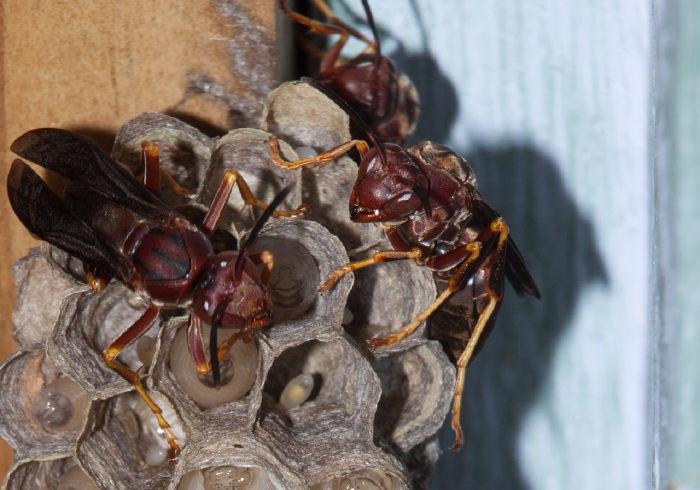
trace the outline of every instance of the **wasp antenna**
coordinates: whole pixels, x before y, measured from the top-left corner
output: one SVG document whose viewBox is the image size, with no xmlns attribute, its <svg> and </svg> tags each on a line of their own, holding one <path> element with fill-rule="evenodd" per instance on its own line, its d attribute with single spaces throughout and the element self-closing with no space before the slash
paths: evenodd
<svg viewBox="0 0 700 490">
<path fill-rule="evenodd" d="M 221 381 L 220 368 L 218 356 L 218 349 L 217 332 L 222 322 L 222 319 L 226 309 L 233 298 L 227 297 L 222 300 L 216 308 L 212 318 L 210 334 L 210 342 L 209 346 L 213 380 L 215 388 L 218 390 L 221 386 Z"/>
<path fill-rule="evenodd" d="M 220 323 L 218 318 L 213 318 L 210 331 L 210 344 L 209 346 L 213 380 L 215 388 L 219 389 L 221 384 L 220 381 L 220 369 L 218 357 L 218 351 L 217 332 Z"/>
<path fill-rule="evenodd" d="M 307 77 L 302 77 L 301 81 L 310 85 L 328 97 L 342 109 L 346 112 L 352 121 L 367 135 L 368 139 L 378 151 L 383 166 L 387 166 L 387 159 L 385 149 L 382 143 L 376 135 L 362 119 L 352 107 L 332 90 L 314 79 Z"/>
<path fill-rule="evenodd" d="M 372 14 L 372 9 L 369 8 L 369 0 L 362 0 L 362 6 L 365 10 L 365 14 L 367 14 L 367 23 L 372 31 L 372 35 L 374 38 L 374 65 L 378 71 L 382 58 L 382 51 L 381 44 L 379 41 L 379 34 L 377 31 L 377 26 L 374 22 L 374 17 Z"/>
<path fill-rule="evenodd" d="M 372 83 L 376 85 L 378 81 L 379 74 L 381 70 L 382 58 L 380 41 L 376 25 L 374 21 L 373 15 L 369 5 L 368 0 L 361 0 L 367 17 L 367 21 L 372 31 L 374 39 L 374 50 L 375 50 L 373 63 L 374 69 L 372 75 Z M 377 111 L 378 100 L 377 102 L 378 95 L 375 91 L 372 94 L 372 102 L 374 110 Z M 381 163 L 385 163 L 383 159 Z"/>
<path fill-rule="evenodd" d="M 380 39 L 379 38 L 377 29 L 374 20 L 372 12 L 369 5 L 368 0 L 362 0 L 363 7 L 365 11 L 367 17 L 367 21 L 372 31 L 374 39 L 375 55 L 375 64 L 378 68 L 380 63 L 381 57 Z"/>
<path fill-rule="evenodd" d="M 284 200 L 293 189 L 297 183 L 293 182 L 277 193 L 277 195 L 264 211 L 251 230 L 242 246 L 239 250 L 239 254 L 235 266 L 234 280 L 238 282 L 242 276 L 243 268 L 247 254 L 249 248 L 255 240 L 265 224 L 276 209 Z"/>
</svg>

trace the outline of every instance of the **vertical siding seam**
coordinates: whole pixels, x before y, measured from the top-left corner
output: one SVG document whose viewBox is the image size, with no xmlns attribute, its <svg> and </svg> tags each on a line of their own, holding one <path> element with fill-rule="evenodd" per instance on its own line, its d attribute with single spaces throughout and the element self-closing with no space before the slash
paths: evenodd
<svg viewBox="0 0 700 490">
<path fill-rule="evenodd" d="M 677 0 L 651 0 L 652 41 L 651 46 L 650 92 L 649 163 L 651 203 L 651 285 L 650 367 L 648 392 L 649 442 L 649 487 L 658 490 L 666 488 L 670 482 L 670 464 L 672 429 L 669 417 L 673 412 L 672 407 L 673 353 L 675 342 L 675 301 L 673 259 L 674 219 L 671 198 L 673 191 L 671 183 L 673 155 L 672 121 L 673 107 L 673 83 L 675 44 Z"/>
</svg>

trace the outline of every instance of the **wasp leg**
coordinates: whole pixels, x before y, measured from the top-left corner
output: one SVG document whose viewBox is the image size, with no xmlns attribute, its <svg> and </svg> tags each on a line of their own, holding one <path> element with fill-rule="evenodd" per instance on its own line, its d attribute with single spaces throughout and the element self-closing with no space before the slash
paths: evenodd
<svg viewBox="0 0 700 490">
<path fill-rule="evenodd" d="M 159 197 L 160 195 L 160 173 L 159 150 L 158 145 L 149 141 L 143 141 L 141 144 L 143 152 L 145 165 L 144 184 L 150 192 Z"/>
<path fill-rule="evenodd" d="M 231 335 L 220 344 L 218 348 L 218 358 L 220 362 L 223 360 L 230 351 L 237 340 L 241 339 L 243 342 L 248 343 L 253 340 L 253 338 L 248 328 L 236 332 Z"/>
<path fill-rule="evenodd" d="M 492 222 L 489 228 L 480 234 L 480 238 L 488 232 L 497 235 L 496 248 L 484 255 L 495 255 L 492 265 L 495 271 L 489 277 L 488 285 L 484 294 L 488 298 L 488 302 L 482 311 L 474 328 L 464 351 L 456 362 L 457 374 L 453 399 L 452 426 L 455 433 L 455 442 L 451 448 L 456 451 L 460 449 L 463 443 L 463 434 L 460 423 L 461 400 L 467 367 L 484 330 L 502 298 L 504 284 L 503 272 L 505 264 L 506 247 L 509 230 L 505 222 L 501 217 Z M 465 278 L 469 276 L 467 270 L 460 267 L 459 271 L 449 279 L 448 290 L 459 290 Z"/>
<path fill-rule="evenodd" d="M 196 195 L 196 191 L 182 187 L 164 168 L 160 168 L 160 174 L 161 178 L 165 181 L 175 194 L 183 196 L 190 199 L 194 198 Z"/>
<path fill-rule="evenodd" d="M 94 292 L 99 293 L 104 290 L 109 280 L 109 277 L 97 275 L 89 271 L 86 275 L 87 282 L 90 285 Z"/>
<path fill-rule="evenodd" d="M 502 256 L 500 260 L 504 262 L 505 258 L 505 244 L 508 234 L 508 228 L 503 218 L 498 218 L 474 240 L 465 245 L 464 250 L 469 254 L 449 280 L 447 289 L 442 293 L 422 312 L 416 316 L 414 320 L 392 336 L 385 338 L 372 339 L 367 341 L 369 347 L 373 350 L 380 346 L 388 346 L 397 342 L 414 332 L 421 323 L 427 320 L 432 313 L 454 293 L 463 287 L 464 279 L 472 276 L 487 254 L 482 254 L 482 249 L 485 243 L 493 242 L 493 235 L 499 235 L 496 253 Z M 499 291 L 502 291 L 502 278 L 496 273 L 501 284 Z"/>
<path fill-rule="evenodd" d="M 202 339 L 201 322 L 198 317 L 192 314 L 188 328 L 187 335 L 187 340 L 189 349 L 198 374 L 206 375 L 212 373 L 212 366 L 206 359 Z M 241 339 L 247 343 L 253 340 L 248 328 L 234 333 L 226 339 L 219 345 L 217 354 L 219 361 L 222 361 L 229 352 L 237 340 Z"/>
<path fill-rule="evenodd" d="M 245 203 L 242 211 L 249 206 L 255 206 L 265 211 L 268 207 L 265 203 L 255 198 L 252 192 L 240 173 L 234 170 L 227 170 L 217 191 L 213 199 L 208 212 L 201 226 L 201 228 L 205 234 L 210 235 L 216 230 L 234 185 L 238 185 L 242 197 Z M 272 216 L 276 217 L 285 216 L 298 216 L 303 214 L 308 208 L 308 206 L 301 206 L 293 211 L 280 211 L 276 210 L 272 212 Z"/>
<path fill-rule="evenodd" d="M 370 39 L 360 32 L 340 19 L 336 17 L 333 12 L 324 0 L 313 0 L 313 2 L 318 9 L 327 17 L 331 24 L 343 29 L 349 34 L 354 37 L 361 40 L 367 44 L 367 48 L 362 52 L 371 52 L 376 49 L 375 42 Z"/>
<path fill-rule="evenodd" d="M 143 335 L 153 324 L 157 318 L 160 311 L 159 307 L 151 304 L 138 320 L 125 331 L 102 352 L 106 364 L 130 383 L 146 403 L 156 417 L 159 425 L 163 432 L 170 446 L 169 456 L 172 463 L 181 449 L 176 442 L 176 438 L 169 425 L 163 416 L 160 408 L 148 394 L 140 383 L 142 376 L 117 362 L 116 359 L 120 353 Z"/>
<path fill-rule="evenodd" d="M 396 260 L 409 259 L 419 260 L 422 254 L 420 248 L 414 248 L 409 251 L 386 250 L 377 252 L 370 258 L 355 262 L 349 263 L 334 270 L 329 273 L 328 277 L 324 283 L 317 288 L 320 292 L 326 292 L 341 278 L 345 275 L 351 272 L 370 265 Z"/>
<path fill-rule="evenodd" d="M 363 158 L 369 150 L 367 143 L 362 140 L 354 140 L 340 145 L 325 152 L 310 158 L 304 159 L 294 162 L 288 162 L 283 159 L 280 153 L 279 146 L 279 140 L 273 136 L 268 139 L 269 152 L 272 159 L 279 167 L 289 170 L 291 170 L 312 164 L 319 163 L 323 166 L 329 162 L 342 156 L 355 147 Z"/>
<path fill-rule="evenodd" d="M 187 332 L 187 342 L 188 348 L 196 369 L 197 373 L 205 375 L 211 372 L 211 367 L 207 361 L 205 356 L 202 335 L 201 321 L 198 316 L 191 312 Z"/>
<path fill-rule="evenodd" d="M 450 281 L 450 286 L 442 293 L 422 312 L 415 317 L 413 321 L 391 336 L 386 338 L 371 339 L 367 341 L 368 346 L 373 350 L 380 346 L 389 346 L 404 339 L 407 336 L 413 333 L 419 325 L 428 319 L 431 314 L 455 292 L 459 289 L 458 281 L 452 281 L 456 277 L 463 277 L 466 271 L 476 262 L 480 255 L 482 247 L 481 242 L 475 241 L 465 245 L 466 251 L 470 254 Z"/>
<path fill-rule="evenodd" d="M 196 192 L 182 187 L 168 173 L 165 169 L 161 168 L 159 160 L 159 148 L 156 143 L 149 141 L 143 141 L 141 144 L 143 150 L 145 166 L 144 184 L 155 196 L 160 196 L 160 177 L 166 182 L 176 194 L 191 198 L 195 196 Z"/>
<path fill-rule="evenodd" d="M 250 255 L 248 258 L 256 265 L 265 264 L 261 273 L 261 278 L 264 286 L 268 286 L 269 279 L 274 266 L 274 255 L 269 251 L 263 251 Z"/>
<path fill-rule="evenodd" d="M 320 67 L 320 73 L 325 75 L 332 71 L 340 57 L 340 53 L 347 42 L 351 33 L 344 26 L 327 24 L 316 21 L 288 9 L 285 4 L 287 0 L 279 0 L 280 9 L 289 17 L 295 21 L 310 28 L 310 32 L 325 35 L 340 35 L 340 37 L 334 44 L 325 54 L 322 59 Z M 337 20 L 328 7 L 326 6 L 326 11 L 331 14 L 329 18 Z M 357 32 L 353 29 L 350 30 Z"/>
<path fill-rule="evenodd" d="M 474 350 L 483 331 L 498 303 L 501 299 L 500 295 L 496 296 L 495 292 L 488 290 L 489 302 L 479 318 L 479 320 L 473 331 L 468 343 L 467 347 L 458 360 L 456 365 L 457 371 L 457 379 L 455 385 L 453 398 L 452 427 L 455 433 L 455 441 L 450 450 L 458 451 L 461 447 L 463 443 L 463 434 L 460 422 L 461 400 L 465 378 L 466 370 Z"/>
</svg>

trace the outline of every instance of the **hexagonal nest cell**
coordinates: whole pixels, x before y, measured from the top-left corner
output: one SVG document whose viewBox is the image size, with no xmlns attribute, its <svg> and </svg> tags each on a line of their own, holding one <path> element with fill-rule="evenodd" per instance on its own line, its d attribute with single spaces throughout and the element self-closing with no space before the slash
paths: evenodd
<svg viewBox="0 0 700 490">
<path fill-rule="evenodd" d="M 435 435 L 449 409 L 455 372 L 439 345 L 417 335 L 375 357 L 366 350 L 365 339 L 389 334 L 409 321 L 435 298 L 435 287 L 429 272 L 410 261 L 375 266 L 344 277 L 324 295 L 315 289 L 331 271 L 349 262 L 348 256 L 381 243 L 381 228 L 350 222 L 346 203 L 358 168 L 347 156 L 321 169 L 282 170 L 271 160 L 266 142 L 272 133 L 280 138 L 283 157 L 296 160 L 294 147 L 309 146 L 320 152 L 349 138 L 347 115 L 328 99 L 305 83 L 288 83 L 273 92 L 264 106 L 262 129 L 238 129 L 221 138 L 209 138 L 179 120 L 150 112 L 129 121 L 118 134 L 112 156 L 133 169 L 141 156 L 141 141 L 155 141 L 167 171 L 184 186 L 196 190 L 191 200 L 164 191 L 165 204 L 199 224 L 226 169 L 239 171 L 256 197 L 266 203 L 292 182 L 295 186 L 280 209 L 311 206 L 305 217 L 270 218 L 247 253 L 271 252 L 275 261 L 267 285 L 272 303 L 272 323 L 237 341 L 222 365 L 222 388 L 215 388 L 211 378 L 196 372 L 187 345 L 190 308 L 163 309 L 154 326 L 138 341 L 124 349 L 117 360 L 143 376 L 141 384 L 162 412 L 184 450 L 172 464 L 167 457 L 168 448 L 155 416 L 132 386 L 104 363 L 102 351 L 142 314 L 148 304 L 122 283 L 114 281 L 98 294 L 88 286 L 80 263 L 54 247 L 44 245 L 16 263 L 15 270 L 20 297 L 12 325 L 21 348 L 0 367 L 4 410 L 0 411 L 0 433 L 17 452 L 3 488 L 108 488 L 112 489 L 297 488 L 420 488 L 435 461 Z M 256 218 L 241 210 L 236 189 L 212 241 L 216 250 L 241 245 Z M 204 348 L 208 356 L 209 326 L 204 325 Z M 220 328 L 219 342 L 230 333 Z"/>
</svg>

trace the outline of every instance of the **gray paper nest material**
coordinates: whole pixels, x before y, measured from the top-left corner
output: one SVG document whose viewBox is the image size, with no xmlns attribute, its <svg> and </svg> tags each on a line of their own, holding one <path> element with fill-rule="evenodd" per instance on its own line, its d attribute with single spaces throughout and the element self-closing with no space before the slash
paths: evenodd
<svg viewBox="0 0 700 490">
<path fill-rule="evenodd" d="M 311 205 L 313 210 L 307 217 L 270 219 L 260 235 L 260 242 L 284 255 L 300 248 L 303 256 L 290 259 L 280 284 L 307 286 L 315 296 L 306 308 L 254 334 L 259 356 L 254 384 L 243 398 L 217 407 L 203 408 L 174 381 L 169 350 L 176 333 L 187 326 L 187 309 L 165 310 L 157 326 L 147 334 L 157 339 L 155 356 L 143 385 L 169 412 L 169 422 L 184 434 L 184 449 L 176 465 L 146 465 L 144 435 L 155 420 L 151 413 L 132 410 L 139 399 L 130 386 L 103 363 L 101 350 L 137 317 L 146 305 L 120 282 L 97 294 L 80 281 L 80 267 L 52 247 L 34 250 L 15 268 L 20 296 L 14 319 L 15 333 L 22 347 L 0 369 L 5 400 L 21 400 L 0 419 L 0 430 L 18 454 L 3 488 L 27 488 L 27 484 L 55 485 L 66 471 L 76 464 L 103 488 L 177 489 L 181 479 L 202 478 L 196 470 L 222 466 L 258 467 L 276 488 L 302 488 L 376 469 L 395 488 L 422 488 L 435 462 L 434 436 L 449 410 L 455 371 L 438 344 L 415 335 L 374 359 L 363 346 L 368 337 L 393 333 L 436 298 L 431 274 L 411 261 L 373 266 L 354 278 L 348 274 L 325 295 L 318 295 L 308 278 L 321 278 L 349 260 L 346 250 L 373 247 L 381 237 L 376 228 L 350 222 L 346 203 L 358 166 L 347 158 L 318 170 L 282 171 L 269 160 L 266 141 L 270 134 L 256 129 L 239 129 L 221 138 L 210 139 L 178 120 L 149 112 L 127 123 L 118 134 L 113 155 L 132 165 L 142 139 L 157 142 L 171 175 L 197 190 L 193 203 L 183 203 L 180 196 L 165 201 L 192 216 L 202 216 L 225 168 L 239 170 L 259 199 L 266 201 L 289 182 L 298 183 L 286 206 Z M 265 127 L 282 138 L 313 147 L 319 131 L 326 131 L 317 150 L 347 138 L 347 118 L 327 98 L 303 85 L 292 83 L 275 91 L 264 107 Z M 80 430 L 57 434 L 48 430 L 27 415 L 32 396 L 46 383 L 47 376 L 68 375 L 87 391 L 91 404 Z M 308 373 L 317 381 L 309 401 L 286 412 L 277 405 L 283 386 L 299 373 Z M 240 214 L 234 198 L 222 221 L 223 244 L 240 239 L 253 220 Z M 294 114 L 294 129 L 283 114 L 302 91 L 307 110 Z M 132 345 L 119 359 L 135 369 L 140 364 Z M 302 263 L 312 274 L 295 276 L 293 263 Z M 297 157 L 291 145 L 281 144 L 285 158 Z M 348 309 L 355 319 L 343 326 Z"/>
</svg>

